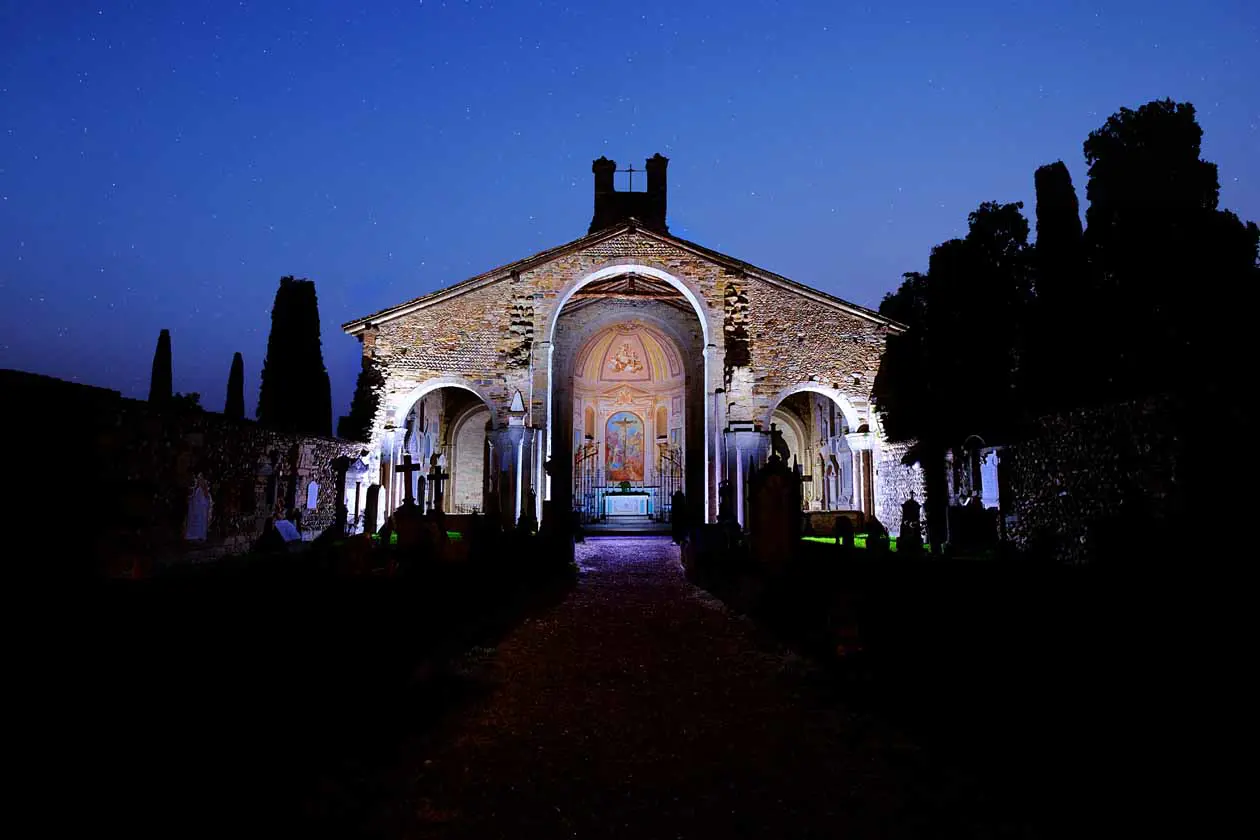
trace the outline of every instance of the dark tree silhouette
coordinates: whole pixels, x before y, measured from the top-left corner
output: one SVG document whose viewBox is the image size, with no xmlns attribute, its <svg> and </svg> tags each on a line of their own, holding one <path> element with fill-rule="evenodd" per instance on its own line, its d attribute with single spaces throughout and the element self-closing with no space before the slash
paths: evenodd
<svg viewBox="0 0 1260 840">
<path fill-rule="evenodd" d="M 169 400 L 169 405 L 173 410 L 183 412 L 200 412 L 204 410 L 200 404 L 200 395 L 197 391 L 188 393 L 177 393 Z"/>
<path fill-rule="evenodd" d="M 1094 286 L 1087 261 L 1078 199 L 1068 169 L 1061 160 L 1038 168 L 1035 173 L 1037 241 L 1031 257 L 1035 296 L 1028 321 L 1028 348 L 1020 382 L 1024 405 L 1034 416 L 1092 399 L 1094 389 L 1091 349 L 1099 331 L 1107 326 L 1093 317 Z"/>
<path fill-rule="evenodd" d="M 1227 302 L 1239 299 L 1256 280 L 1257 229 L 1254 224 L 1244 225 L 1233 213 L 1218 211 L 1219 183 L 1216 165 L 1200 158 L 1202 133 L 1192 104 L 1161 100 L 1115 113 L 1083 144 L 1089 171 L 1086 245 L 1099 283 L 1095 304 L 1106 317 L 1108 329 L 1102 331 L 1098 359 L 1108 398 L 1127 398 L 1174 390 L 1192 381 L 1202 388 L 1202 378 L 1234 360 L 1243 317 L 1242 306 L 1214 307 L 1212 318 L 1196 317 L 1188 311 L 1188 293 L 1195 302 Z"/>
<path fill-rule="evenodd" d="M 170 333 L 168 329 L 161 329 L 152 362 L 151 378 L 148 401 L 155 404 L 167 404 L 171 401 L 173 384 L 172 369 L 172 353 Z"/>
<path fill-rule="evenodd" d="M 916 442 L 907 458 L 923 464 L 927 486 L 926 510 L 934 547 L 939 545 L 944 507 L 944 454 L 973 433 L 994 444 L 1018 439 L 1027 416 L 1092 403 L 1171 393 L 1187 418 L 1196 416 L 1190 407 L 1211 406 L 1214 431 L 1229 440 L 1245 436 L 1245 401 L 1237 399 L 1242 360 L 1249 357 L 1243 318 L 1260 273 L 1260 229 L 1217 207 L 1219 190 L 1216 166 L 1199 158 L 1202 133 L 1191 105 L 1164 100 L 1117 112 L 1084 143 L 1089 167 L 1087 227 L 1082 233 L 1077 199 L 1066 167 L 1060 161 L 1036 170 L 1038 240 L 1035 249 L 1027 246 L 1028 225 L 1017 204 L 983 204 L 970 216 L 968 236 L 933 248 L 927 274 L 906 274 L 900 289 L 884 298 L 880 312 L 909 325 L 906 333 L 889 338 L 872 393 L 890 440 Z M 1178 468 L 1188 484 L 1218 492 L 1241 472 L 1205 447 L 1191 447 Z"/>
<path fill-rule="evenodd" d="M 907 273 L 900 288 L 882 301 L 880 313 L 906 323 L 907 332 L 889 338 L 872 391 L 890 441 L 915 443 L 907 458 L 923 464 L 926 490 L 925 506 L 933 549 L 939 552 L 944 536 L 946 490 L 944 454 L 975 433 L 994 444 L 1012 435 L 1018 424 L 1018 404 L 1015 391 L 1022 348 L 1021 327 L 1026 317 L 1030 292 L 1027 247 L 1028 225 L 1018 204 L 985 203 L 969 216 L 968 237 L 943 243 L 932 250 L 927 274 Z"/>
<path fill-rule="evenodd" d="M 244 415 L 244 381 L 243 358 L 241 352 L 235 352 L 231 365 L 224 408 L 224 416 L 235 419 L 242 419 Z"/>
<path fill-rule="evenodd" d="M 263 425 L 280 431 L 328 436 L 331 432 L 331 395 L 329 378 L 322 357 L 318 305 L 315 287 L 312 281 L 286 276 L 281 279 L 272 310 L 272 324 L 261 378 L 256 416 Z"/>
<path fill-rule="evenodd" d="M 375 360 L 366 354 L 362 359 L 362 366 L 356 382 L 356 386 L 349 413 L 339 418 L 337 430 L 338 437 L 351 440 L 367 441 L 370 435 L 372 422 L 379 407 L 380 389 L 384 383 L 384 379 Z"/>
</svg>

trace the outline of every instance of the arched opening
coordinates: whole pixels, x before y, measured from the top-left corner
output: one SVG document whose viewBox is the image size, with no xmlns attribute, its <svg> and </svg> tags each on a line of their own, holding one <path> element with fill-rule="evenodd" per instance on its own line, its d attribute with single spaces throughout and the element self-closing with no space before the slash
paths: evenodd
<svg viewBox="0 0 1260 840">
<path fill-rule="evenodd" d="M 610 517 L 631 517 L 661 523 L 669 521 L 674 490 L 683 490 L 693 510 L 703 511 L 706 501 L 705 422 L 706 418 L 704 341 L 708 331 L 686 294 L 671 284 L 626 268 L 585 281 L 580 290 L 571 290 L 555 318 L 551 350 L 552 498 L 558 510 L 573 509 L 586 525 L 608 524 Z"/>
<path fill-rule="evenodd" d="M 778 427 L 794 460 L 802 466 L 806 479 L 802 489 L 802 507 L 809 511 L 873 513 L 873 500 L 869 478 L 871 467 L 868 433 L 856 433 L 860 417 L 846 397 L 833 389 L 808 383 L 784 390 L 771 402 L 766 421 Z"/>
<path fill-rule="evenodd" d="M 485 509 L 485 495 L 488 484 L 487 434 L 490 427 L 490 410 L 478 402 L 471 406 L 453 422 L 450 437 L 450 487 L 446 512 L 457 514 L 483 513 Z"/>
<path fill-rule="evenodd" d="M 382 471 L 386 478 L 382 519 L 410 500 L 427 513 L 439 510 L 448 514 L 461 514 L 486 511 L 488 488 L 488 432 L 495 427 L 495 416 L 487 400 L 467 384 L 442 379 L 431 381 L 398 398 L 391 407 L 391 423 L 381 441 L 381 463 L 389 468 Z"/>
</svg>

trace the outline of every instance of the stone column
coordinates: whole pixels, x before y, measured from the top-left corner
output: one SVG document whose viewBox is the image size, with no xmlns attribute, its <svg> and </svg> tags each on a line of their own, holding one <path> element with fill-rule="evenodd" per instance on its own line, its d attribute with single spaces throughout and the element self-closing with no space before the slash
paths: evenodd
<svg viewBox="0 0 1260 840">
<path fill-rule="evenodd" d="M 718 510 L 718 492 L 723 475 L 721 444 L 722 430 L 726 423 L 726 402 L 724 389 L 722 356 L 718 352 L 715 344 L 707 344 L 703 350 L 703 374 L 704 436 L 704 503 L 702 508 L 705 522 L 716 522 Z M 688 488 L 689 493 L 696 492 Z"/>
<path fill-rule="evenodd" d="M 855 496 L 858 501 L 858 508 L 867 517 L 874 516 L 875 504 L 873 489 L 873 455 L 872 450 L 875 440 L 872 432 L 852 432 L 843 436 L 853 454 L 853 483 Z"/>
<path fill-rule="evenodd" d="M 724 445 L 725 457 L 720 465 L 719 478 L 730 479 L 735 497 L 735 515 L 742 527 L 746 521 L 745 497 L 750 465 L 759 466 L 765 462 L 769 446 L 767 433 L 755 429 L 750 421 L 745 423 L 733 423 L 724 433 L 725 440 Z"/>
<path fill-rule="evenodd" d="M 537 360 L 533 379 L 535 399 L 540 396 L 546 402 L 542 412 L 544 424 L 541 428 L 541 440 L 537 441 L 538 456 L 536 460 L 541 465 L 553 456 L 552 447 L 553 407 L 551 375 L 554 345 L 552 341 L 536 341 L 532 347 Z M 550 500 L 552 496 L 551 477 L 540 470 L 540 484 L 539 501 Z M 572 398 L 565 409 L 571 410 Z"/>
</svg>

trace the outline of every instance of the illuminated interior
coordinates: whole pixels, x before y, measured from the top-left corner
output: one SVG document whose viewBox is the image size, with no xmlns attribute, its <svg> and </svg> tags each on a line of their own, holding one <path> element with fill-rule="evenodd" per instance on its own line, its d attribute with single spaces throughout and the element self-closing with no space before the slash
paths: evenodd
<svg viewBox="0 0 1260 840">
<path fill-rule="evenodd" d="M 662 447 L 682 455 L 684 431 L 684 372 L 679 350 L 671 339 L 653 327 L 634 321 L 626 321 L 607 328 L 590 338 L 576 356 L 573 405 L 575 451 L 585 445 L 597 446 L 600 483 L 617 484 L 627 480 L 633 485 L 654 484 Z"/>
</svg>

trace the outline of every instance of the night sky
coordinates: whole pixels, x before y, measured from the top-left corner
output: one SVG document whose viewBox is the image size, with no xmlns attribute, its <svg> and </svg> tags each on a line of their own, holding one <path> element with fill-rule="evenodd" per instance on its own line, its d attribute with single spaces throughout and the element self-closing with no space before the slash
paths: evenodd
<svg viewBox="0 0 1260 840">
<path fill-rule="evenodd" d="M 315 279 L 336 415 L 346 412 L 358 365 L 359 343 L 340 333 L 339 324 L 585 234 L 592 208 L 590 161 L 601 154 L 637 168 L 655 151 L 670 157 L 670 230 L 682 236 L 864 305 L 875 307 L 906 271 L 924 269 L 931 246 L 964 231 L 968 212 L 983 200 L 1024 201 L 1031 220 L 1035 167 L 1065 159 L 1084 203 L 1083 140 L 1115 110 L 1165 96 L 1196 104 L 1205 134 L 1204 157 L 1220 165 L 1223 206 L 1260 220 L 1260 2 L 1232 2 L 744 2 L 308 2 L 96 2 L 0 0 L 0 364 L 145 395 L 157 332 L 173 332 L 175 390 L 201 392 L 203 406 L 221 411 L 232 353 L 245 355 L 247 408 L 252 417 L 274 293 L 282 274 Z"/>
</svg>

